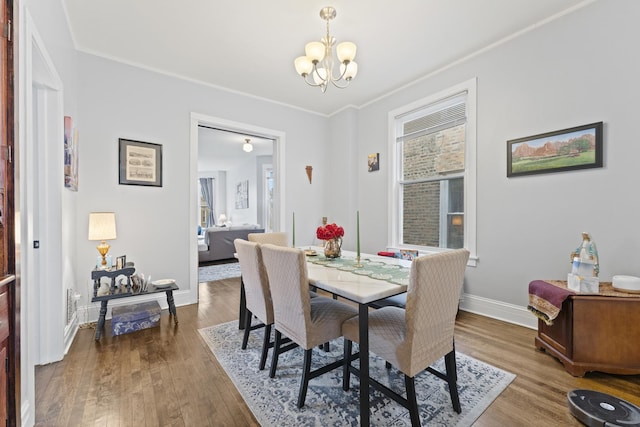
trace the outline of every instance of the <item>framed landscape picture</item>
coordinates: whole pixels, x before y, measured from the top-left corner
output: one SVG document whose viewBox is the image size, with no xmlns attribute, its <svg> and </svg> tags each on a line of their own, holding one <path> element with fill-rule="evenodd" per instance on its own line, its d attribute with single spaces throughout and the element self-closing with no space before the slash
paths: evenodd
<svg viewBox="0 0 640 427">
<path fill-rule="evenodd" d="M 162 187 L 162 145 L 125 139 L 120 138 L 119 141 L 119 184 L 151 186 Z"/>
<path fill-rule="evenodd" d="M 603 121 L 590 124 L 507 141 L 507 176 L 512 177 L 516 176 L 556 172 L 590 168 L 598 168 L 603 166 Z"/>
</svg>

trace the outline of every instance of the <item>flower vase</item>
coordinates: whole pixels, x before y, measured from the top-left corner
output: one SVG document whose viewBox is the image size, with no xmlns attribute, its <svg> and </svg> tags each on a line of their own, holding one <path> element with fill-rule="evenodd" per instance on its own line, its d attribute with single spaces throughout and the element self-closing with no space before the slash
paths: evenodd
<svg viewBox="0 0 640 427">
<path fill-rule="evenodd" d="M 324 253 L 326 258 L 339 258 L 341 255 L 341 250 L 342 238 L 334 238 L 325 241 L 324 248 Z"/>
</svg>

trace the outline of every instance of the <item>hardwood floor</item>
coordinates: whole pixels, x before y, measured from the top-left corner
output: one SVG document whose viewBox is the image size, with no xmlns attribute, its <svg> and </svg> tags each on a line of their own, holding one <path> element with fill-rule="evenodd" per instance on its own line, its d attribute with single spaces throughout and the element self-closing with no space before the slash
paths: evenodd
<svg viewBox="0 0 640 427">
<path fill-rule="evenodd" d="M 94 342 L 94 329 L 81 329 L 64 361 L 36 367 L 36 426 L 254 426 L 258 425 L 245 403 L 198 333 L 197 329 L 237 319 L 239 295 L 239 278 L 200 284 L 200 304 L 178 307 L 179 326 L 170 323 L 167 312 L 163 311 L 160 327 L 116 337 L 111 337 L 109 320 L 100 342 Z M 583 378 L 575 378 L 565 372 L 560 363 L 550 356 L 534 349 L 535 331 L 461 311 L 457 322 L 456 347 L 459 351 L 516 374 L 517 378 L 493 403 L 473 426 L 583 426 L 567 411 L 566 392 L 577 388 L 593 389 L 614 395 L 640 406 L 640 376 L 620 376 L 592 373 Z"/>
</svg>

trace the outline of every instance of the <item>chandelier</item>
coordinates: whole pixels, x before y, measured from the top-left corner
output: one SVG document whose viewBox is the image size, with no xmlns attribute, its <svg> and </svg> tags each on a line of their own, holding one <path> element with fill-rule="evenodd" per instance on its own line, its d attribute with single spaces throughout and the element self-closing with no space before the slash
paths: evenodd
<svg viewBox="0 0 640 427">
<path fill-rule="evenodd" d="M 320 12 L 320 17 L 326 21 L 326 36 L 322 38 L 320 42 L 316 41 L 305 44 L 305 56 L 301 56 L 295 59 L 295 67 L 297 72 L 309 86 L 320 87 L 323 93 L 326 91 L 329 82 L 341 89 L 347 87 L 351 81 L 357 74 L 357 63 L 353 61 L 356 53 L 356 45 L 351 42 L 343 42 L 337 45 L 336 50 L 337 56 L 340 63 L 339 73 L 338 77 L 334 75 L 334 68 L 333 47 L 337 40 L 329 34 L 329 21 L 336 17 L 336 10 L 332 7 L 323 7 Z"/>
</svg>

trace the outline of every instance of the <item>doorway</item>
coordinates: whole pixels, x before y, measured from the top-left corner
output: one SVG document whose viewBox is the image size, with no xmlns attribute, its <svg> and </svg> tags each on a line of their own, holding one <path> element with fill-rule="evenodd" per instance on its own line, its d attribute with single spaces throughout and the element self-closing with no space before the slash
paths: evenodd
<svg viewBox="0 0 640 427">
<path fill-rule="evenodd" d="M 267 199 L 273 196 L 273 191 L 265 192 L 263 169 L 267 167 L 273 171 L 273 139 L 242 132 L 232 131 L 200 125 L 198 129 L 198 175 L 202 196 L 200 204 L 201 216 L 208 220 L 200 223 L 201 227 L 227 225 L 225 226 L 255 225 L 268 231 L 273 231 L 272 210 L 267 209 L 272 201 Z M 237 184 L 243 189 L 242 200 L 237 200 Z M 203 207 L 203 201 L 208 203 Z"/>
<path fill-rule="evenodd" d="M 271 217 L 270 221 L 274 231 L 280 231 L 285 229 L 284 210 L 284 171 L 285 145 L 286 135 L 282 131 L 264 128 L 245 123 L 237 122 L 196 113 L 191 113 L 190 139 L 190 180 L 191 184 L 190 197 L 190 223 L 189 230 L 193 230 L 189 237 L 191 251 L 190 256 L 190 295 L 194 300 L 198 300 L 198 236 L 197 232 L 200 216 L 199 204 L 200 196 L 198 185 L 198 160 L 200 147 L 199 134 L 199 127 L 205 127 L 212 128 L 247 136 L 251 139 L 256 138 L 272 141 L 271 167 L 273 180 Z M 262 176 L 262 164 L 256 164 L 255 170 L 257 176 Z M 264 187 L 255 187 L 254 192 L 264 192 Z M 261 195 L 255 199 L 261 203 L 265 198 Z M 237 150 L 242 151 L 242 144 L 238 143 Z M 230 200 L 229 195 L 226 200 Z"/>
</svg>

